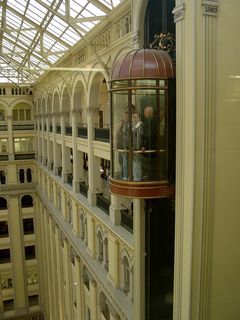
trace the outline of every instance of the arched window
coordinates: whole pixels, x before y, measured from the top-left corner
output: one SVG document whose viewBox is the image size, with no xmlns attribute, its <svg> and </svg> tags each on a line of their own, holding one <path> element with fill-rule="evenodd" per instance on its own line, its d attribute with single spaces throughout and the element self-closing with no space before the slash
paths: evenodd
<svg viewBox="0 0 240 320">
<path fill-rule="evenodd" d="M 24 169 L 20 169 L 19 172 L 19 181 L 20 183 L 24 183 L 25 181 L 25 174 Z"/>
<path fill-rule="evenodd" d="M 84 265 L 82 272 L 82 274 L 83 282 L 88 289 L 88 291 L 90 287 L 89 282 L 89 277 L 88 272 L 85 266 Z"/>
<path fill-rule="evenodd" d="M 109 262 L 109 254 L 108 243 L 108 239 L 109 238 L 105 237 L 104 242 L 104 267 L 108 272 Z"/>
<path fill-rule="evenodd" d="M 21 206 L 22 208 L 33 207 L 33 200 L 32 196 L 28 195 L 24 195 L 21 200 Z"/>
<path fill-rule="evenodd" d="M 6 175 L 4 170 L 0 170 L 0 183 L 1 185 L 6 184 Z"/>
<path fill-rule="evenodd" d="M 0 121 L 5 121 L 5 110 L 1 109 L 0 110 Z"/>
<path fill-rule="evenodd" d="M 102 291 L 100 294 L 99 300 L 101 313 L 104 315 L 104 319 L 109 320 L 111 319 L 110 315 L 109 304 L 106 296 Z"/>
<path fill-rule="evenodd" d="M 5 198 L 1 197 L 0 198 L 0 210 L 6 210 L 7 208 L 7 200 Z"/>
<path fill-rule="evenodd" d="M 101 231 L 98 231 L 97 236 L 97 243 L 98 253 L 98 257 L 97 257 L 99 262 L 102 263 L 103 261 L 103 239 Z"/>
<path fill-rule="evenodd" d="M 72 223 L 72 206 L 71 201 L 69 198 L 67 201 L 67 221 L 70 223 Z"/>
<path fill-rule="evenodd" d="M 57 209 L 61 210 L 61 191 L 62 190 L 58 189 L 57 194 Z"/>
<path fill-rule="evenodd" d="M 84 217 L 83 212 L 80 216 L 80 227 L 81 231 L 80 229 L 82 241 L 83 240 L 85 239 L 85 228 L 84 221 Z"/>
<path fill-rule="evenodd" d="M 123 290 L 125 294 L 128 294 L 130 287 L 130 273 L 129 262 L 126 256 L 124 256 L 123 261 Z"/>
<path fill-rule="evenodd" d="M 31 168 L 28 168 L 26 171 L 26 176 L 27 182 L 30 182 L 28 183 L 32 182 L 32 173 Z"/>
</svg>

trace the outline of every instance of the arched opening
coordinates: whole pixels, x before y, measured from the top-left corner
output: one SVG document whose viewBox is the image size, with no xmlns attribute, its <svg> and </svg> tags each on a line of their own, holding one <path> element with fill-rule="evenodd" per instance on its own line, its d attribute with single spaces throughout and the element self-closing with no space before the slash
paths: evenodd
<svg viewBox="0 0 240 320">
<path fill-rule="evenodd" d="M 33 207 L 33 200 L 32 196 L 28 195 L 24 195 L 21 199 L 21 206 L 22 208 Z"/>
<path fill-rule="evenodd" d="M 98 260 L 101 264 L 103 261 L 103 237 L 101 231 L 98 231 L 97 236 L 98 244 L 97 242 L 98 254 Z"/>
<path fill-rule="evenodd" d="M 32 173 L 31 168 L 27 168 L 26 172 L 26 176 L 27 182 L 31 183 L 32 181 Z"/>
<path fill-rule="evenodd" d="M 24 183 L 25 181 L 25 174 L 24 169 L 20 169 L 19 172 L 19 181 L 20 183 Z"/>
<path fill-rule="evenodd" d="M 6 210 L 7 208 L 7 201 L 4 197 L 0 197 L 0 210 Z"/>
<path fill-rule="evenodd" d="M 2 185 L 6 184 L 6 174 L 4 170 L 0 170 L 0 184 Z"/>
</svg>

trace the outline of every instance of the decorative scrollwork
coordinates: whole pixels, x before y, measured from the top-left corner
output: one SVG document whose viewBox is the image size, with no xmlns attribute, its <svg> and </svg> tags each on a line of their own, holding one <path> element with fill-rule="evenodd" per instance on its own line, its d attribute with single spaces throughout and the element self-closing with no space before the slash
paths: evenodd
<svg viewBox="0 0 240 320">
<path fill-rule="evenodd" d="M 159 50 L 163 50 L 169 53 L 169 54 L 175 62 L 175 53 L 176 49 L 175 44 L 175 35 L 170 33 L 164 34 L 165 33 L 161 33 L 159 34 L 155 34 L 154 39 L 155 40 L 151 43 L 150 44 L 150 48 Z"/>
</svg>

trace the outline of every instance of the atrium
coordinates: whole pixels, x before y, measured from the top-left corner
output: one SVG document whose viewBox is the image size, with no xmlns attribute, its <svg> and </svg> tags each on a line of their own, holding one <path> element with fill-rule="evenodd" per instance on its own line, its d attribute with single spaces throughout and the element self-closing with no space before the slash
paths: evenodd
<svg viewBox="0 0 240 320">
<path fill-rule="evenodd" d="M 0 0 L 0 263 L 0 319 L 39 320 L 235 320 L 240 318 L 239 287 L 240 256 L 236 247 L 240 240 L 240 223 L 238 193 L 240 150 L 239 146 L 240 110 L 240 71 L 238 29 L 240 2 L 234 0 Z"/>
</svg>

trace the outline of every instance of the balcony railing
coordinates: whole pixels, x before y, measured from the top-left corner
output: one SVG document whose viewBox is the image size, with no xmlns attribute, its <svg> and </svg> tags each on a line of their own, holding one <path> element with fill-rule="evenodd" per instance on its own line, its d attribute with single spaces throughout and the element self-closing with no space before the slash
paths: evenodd
<svg viewBox="0 0 240 320">
<path fill-rule="evenodd" d="M 109 213 L 110 201 L 107 199 L 100 193 L 101 194 L 97 194 L 97 204 L 96 202 L 97 207 L 98 207 L 104 211 L 105 213 L 109 215 Z"/>
<path fill-rule="evenodd" d="M 133 233 L 133 215 L 128 211 L 130 210 L 121 210 L 121 225 L 130 232 Z"/>
<path fill-rule="evenodd" d="M 56 125 L 56 132 L 57 134 L 61 134 L 61 126 L 60 125 Z"/>
<path fill-rule="evenodd" d="M 20 154 L 15 154 L 14 156 L 15 160 L 22 160 L 31 159 L 35 159 L 35 153 L 18 153 Z"/>
<path fill-rule="evenodd" d="M 72 173 L 68 173 L 70 174 L 67 174 L 67 183 L 72 186 L 73 177 Z"/>
<path fill-rule="evenodd" d="M 1 124 L 0 127 L 0 131 L 7 131 L 8 129 L 8 128 L 7 124 Z"/>
<path fill-rule="evenodd" d="M 95 127 L 94 130 L 95 136 L 95 140 L 99 141 L 108 142 L 110 141 L 110 129 L 108 128 L 101 128 Z"/>
<path fill-rule="evenodd" d="M 13 130 L 34 130 L 34 124 L 13 124 Z"/>
<path fill-rule="evenodd" d="M 58 167 L 57 170 L 57 175 L 60 177 L 62 177 L 62 167 Z"/>
<path fill-rule="evenodd" d="M 82 138 L 87 139 L 88 135 L 87 126 L 83 125 L 84 126 L 79 126 L 77 127 L 78 131 L 78 137 Z"/>
<path fill-rule="evenodd" d="M 1 154 L 0 157 L 0 161 L 8 161 L 8 154 Z"/>
<path fill-rule="evenodd" d="M 80 193 L 86 197 L 87 197 L 88 189 L 88 184 L 87 186 L 86 182 L 82 181 L 84 182 L 80 182 Z"/>
</svg>

